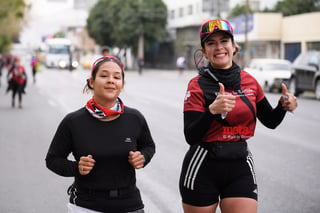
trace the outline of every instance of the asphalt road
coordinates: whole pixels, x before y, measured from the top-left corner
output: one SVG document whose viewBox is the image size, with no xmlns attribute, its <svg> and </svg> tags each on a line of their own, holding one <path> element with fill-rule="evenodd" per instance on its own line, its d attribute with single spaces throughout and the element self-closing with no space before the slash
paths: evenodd
<svg viewBox="0 0 320 213">
<path fill-rule="evenodd" d="M 5 95 L 5 79 L 2 75 L 2 86 L 0 90 L 0 191 L 0 212 L 7 213 L 33 213 L 44 212 L 48 213 L 67 212 L 66 206 L 68 199 L 66 191 L 73 178 L 61 177 L 53 173 L 46 168 L 44 159 L 52 137 L 60 121 L 68 113 L 83 106 L 91 95 L 81 93 L 90 71 L 77 71 L 73 72 L 53 70 L 43 70 L 37 77 L 36 85 L 31 83 L 31 74 L 27 90 L 27 94 L 23 96 L 23 109 L 11 108 L 10 94 Z M 299 107 L 294 114 L 288 114 L 280 126 L 275 130 L 269 130 L 258 123 L 255 137 L 249 140 L 249 146 L 254 156 L 259 189 L 259 213 L 265 213 L 277 212 L 284 213 L 315 213 L 320 212 L 320 183 L 319 179 L 320 171 L 320 146 L 318 138 L 320 123 L 320 102 L 308 96 L 298 97 Z M 144 169 L 137 171 L 138 180 L 147 213 L 182 213 L 181 202 L 178 187 L 179 174 L 184 154 L 188 148 L 183 135 L 183 100 L 188 80 L 197 73 L 190 70 L 180 75 L 175 71 L 156 71 L 146 70 L 141 77 L 135 71 L 127 71 L 125 79 L 126 85 L 121 97 L 125 104 L 139 109 L 146 118 L 157 146 L 157 151 L 151 163 Z M 276 104 L 280 94 L 266 94 L 273 106 Z"/>
</svg>

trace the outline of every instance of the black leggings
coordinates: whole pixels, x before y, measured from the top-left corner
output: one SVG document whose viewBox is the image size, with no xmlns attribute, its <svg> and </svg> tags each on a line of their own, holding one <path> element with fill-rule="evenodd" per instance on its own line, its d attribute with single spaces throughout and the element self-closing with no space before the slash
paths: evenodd
<svg viewBox="0 0 320 213">
<path fill-rule="evenodd" d="M 24 88 L 24 85 L 23 84 L 19 84 L 13 83 L 12 88 L 12 102 L 13 106 L 15 102 L 15 97 L 18 92 L 18 98 L 20 104 L 22 101 L 22 96 Z"/>
</svg>

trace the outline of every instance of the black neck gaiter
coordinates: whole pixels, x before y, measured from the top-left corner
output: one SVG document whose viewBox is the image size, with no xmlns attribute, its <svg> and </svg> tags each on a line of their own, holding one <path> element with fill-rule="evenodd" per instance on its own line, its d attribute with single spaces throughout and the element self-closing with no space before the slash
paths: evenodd
<svg viewBox="0 0 320 213">
<path fill-rule="evenodd" d="M 234 62 L 233 62 L 231 67 L 228 69 L 217 69 L 212 67 L 211 63 L 209 63 L 209 69 L 211 73 L 218 78 L 219 82 L 221 82 L 224 86 L 225 88 L 235 90 L 239 90 L 240 88 L 241 77 L 240 74 L 241 70 L 239 66 Z"/>
</svg>

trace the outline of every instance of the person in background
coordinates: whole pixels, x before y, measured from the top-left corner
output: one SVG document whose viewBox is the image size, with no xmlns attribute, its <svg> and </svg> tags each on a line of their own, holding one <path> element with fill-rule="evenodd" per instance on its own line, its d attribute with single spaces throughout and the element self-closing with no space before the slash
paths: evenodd
<svg viewBox="0 0 320 213">
<path fill-rule="evenodd" d="M 184 213 L 214 213 L 219 205 L 222 213 L 256 213 L 258 193 L 253 157 L 247 145 L 247 140 L 253 137 L 256 125 L 256 117 L 265 126 L 272 129 L 276 128 L 283 120 L 287 111 L 291 112 L 296 109 L 297 105 L 296 97 L 288 93 L 286 85 L 282 83 L 282 94 L 275 109 L 271 106 L 256 79 L 243 70 L 233 61 L 233 56 L 240 50 L 234 41 L 233 30 L 229 22 L 222 19 L 216 19 L 205 22 L 200 29 L 200 38 L 203 56 L 209 61 L 208 65 L 199 68 L 199 75 L 190 80 L 184 101 L 184 132 L 185 138 L 190 147 L 185 156 L 182 167 L 179 185 L 183 204 Z M 197 68 L 201 61 L 196 61 Z"/>
<path fill-rule="evenodd" d="M 98 59 L 92 64 L 91 76 L 87 81 L 84 91 L 93 91 L 93 97 L 87 101 L 86 105 L 78 110 L 70 113 L 62 120 L 53 138 L 46 156 L 46 164 L 49 169 L 59 175 L 67 177 L 74 177 L 74 182 L 69 190 L 70 197 L 68 207 L 68 213 L 78 213 L 82 212 L 91 213 L 102 212 L 143 213 L 144 205 L 141 198 L 140 192 L 136 185 L 135 169 L 141 169 L 149 163 L 155 152 L 155 145 L 145 118 L 138 110 L 124 105 L 119 95 L 124 87 L 124 66 L 118 59 L 112 56 L 106 56 Z M 71 152 L 75 160 L 67 159 Z"/>
<path fill-rule="evenodd" d="M 6 55 L 5 58 L 5 62 L 4 66 L 7 68 L 8 72 L 11 70 L 15 63 L 15 59 L 16 57 L 12 55 Z"/>
<path fill-rule="evenodd" d="M 8 87 L 6 92 L 9 92 L 7 91 L 12 90 L 12 107 L 15 107 L 15 99 L 17 92 L 18 94 L 19 109 L 20 108 L 22 108 L 22 94 L 25 94 L 25 89 L 27 81 L 27 73 L 26 75 L 25 69 L 20 63 L 20 58 L 15 57 L 17 58 L 14 59 L 14 63 L 11 67 L 10 65 L 10 70 L 9 70 L 7 75 L 8 83 Z"/>
<path fill-rule="evenodd" d="M 102 57 L 103 56 L 110 56 L 110 51 L 109 47 L 105 46 L 103 46 L 101 50 Z"/>
<path fill-rule="evenodd" d="M 0 54 L 0 87 L 1 89 L 1 84 L 2 70 L 5 64 L 5 60 L 3 56 Z"/>
<path fill-rule="evenodd" d="M 180 55 L 177 59 L 176 63 L 177 69 L 178 67 L 179 74 L 182 74 L 184 69 L 185 69 L 186 64 L 185 57 L 181 56 Z"/>
<path fill-rule="evenodd" d="M 32 56 L 31 60 L 31 64 L 33 79 L 33 83 L 36 83 L 36 77 L 38 62 L 37 58 L 34 56 Z"/>
<path fill-rule="evenodd" d="M 141 76 L 142 72 L 144 65 L 144 61 L 142 57 L 140 56 L 139 56 L 137 61 L 138 65 L 138 71 Z"/>
</svg>

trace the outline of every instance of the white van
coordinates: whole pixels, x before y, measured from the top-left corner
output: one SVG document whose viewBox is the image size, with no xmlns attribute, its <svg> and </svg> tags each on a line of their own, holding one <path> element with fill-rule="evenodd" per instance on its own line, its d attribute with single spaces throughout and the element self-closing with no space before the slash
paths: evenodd
<svg viewBox="0 0 320 213">
<path fill-rule="evenodd" d="M 70 66 L 70 61 L 72 61 L 72 67 L 75 68 L 78 66 L 78 63 L 72 59 L 71 50 L 71 42 L 69 39 L 63 38 L 51 38 L 46 41 L 46 48 L 47 50 L 45 56 L 45 66 L 48 68 L 53 68 L 68 69 Z"/>
</svg>

